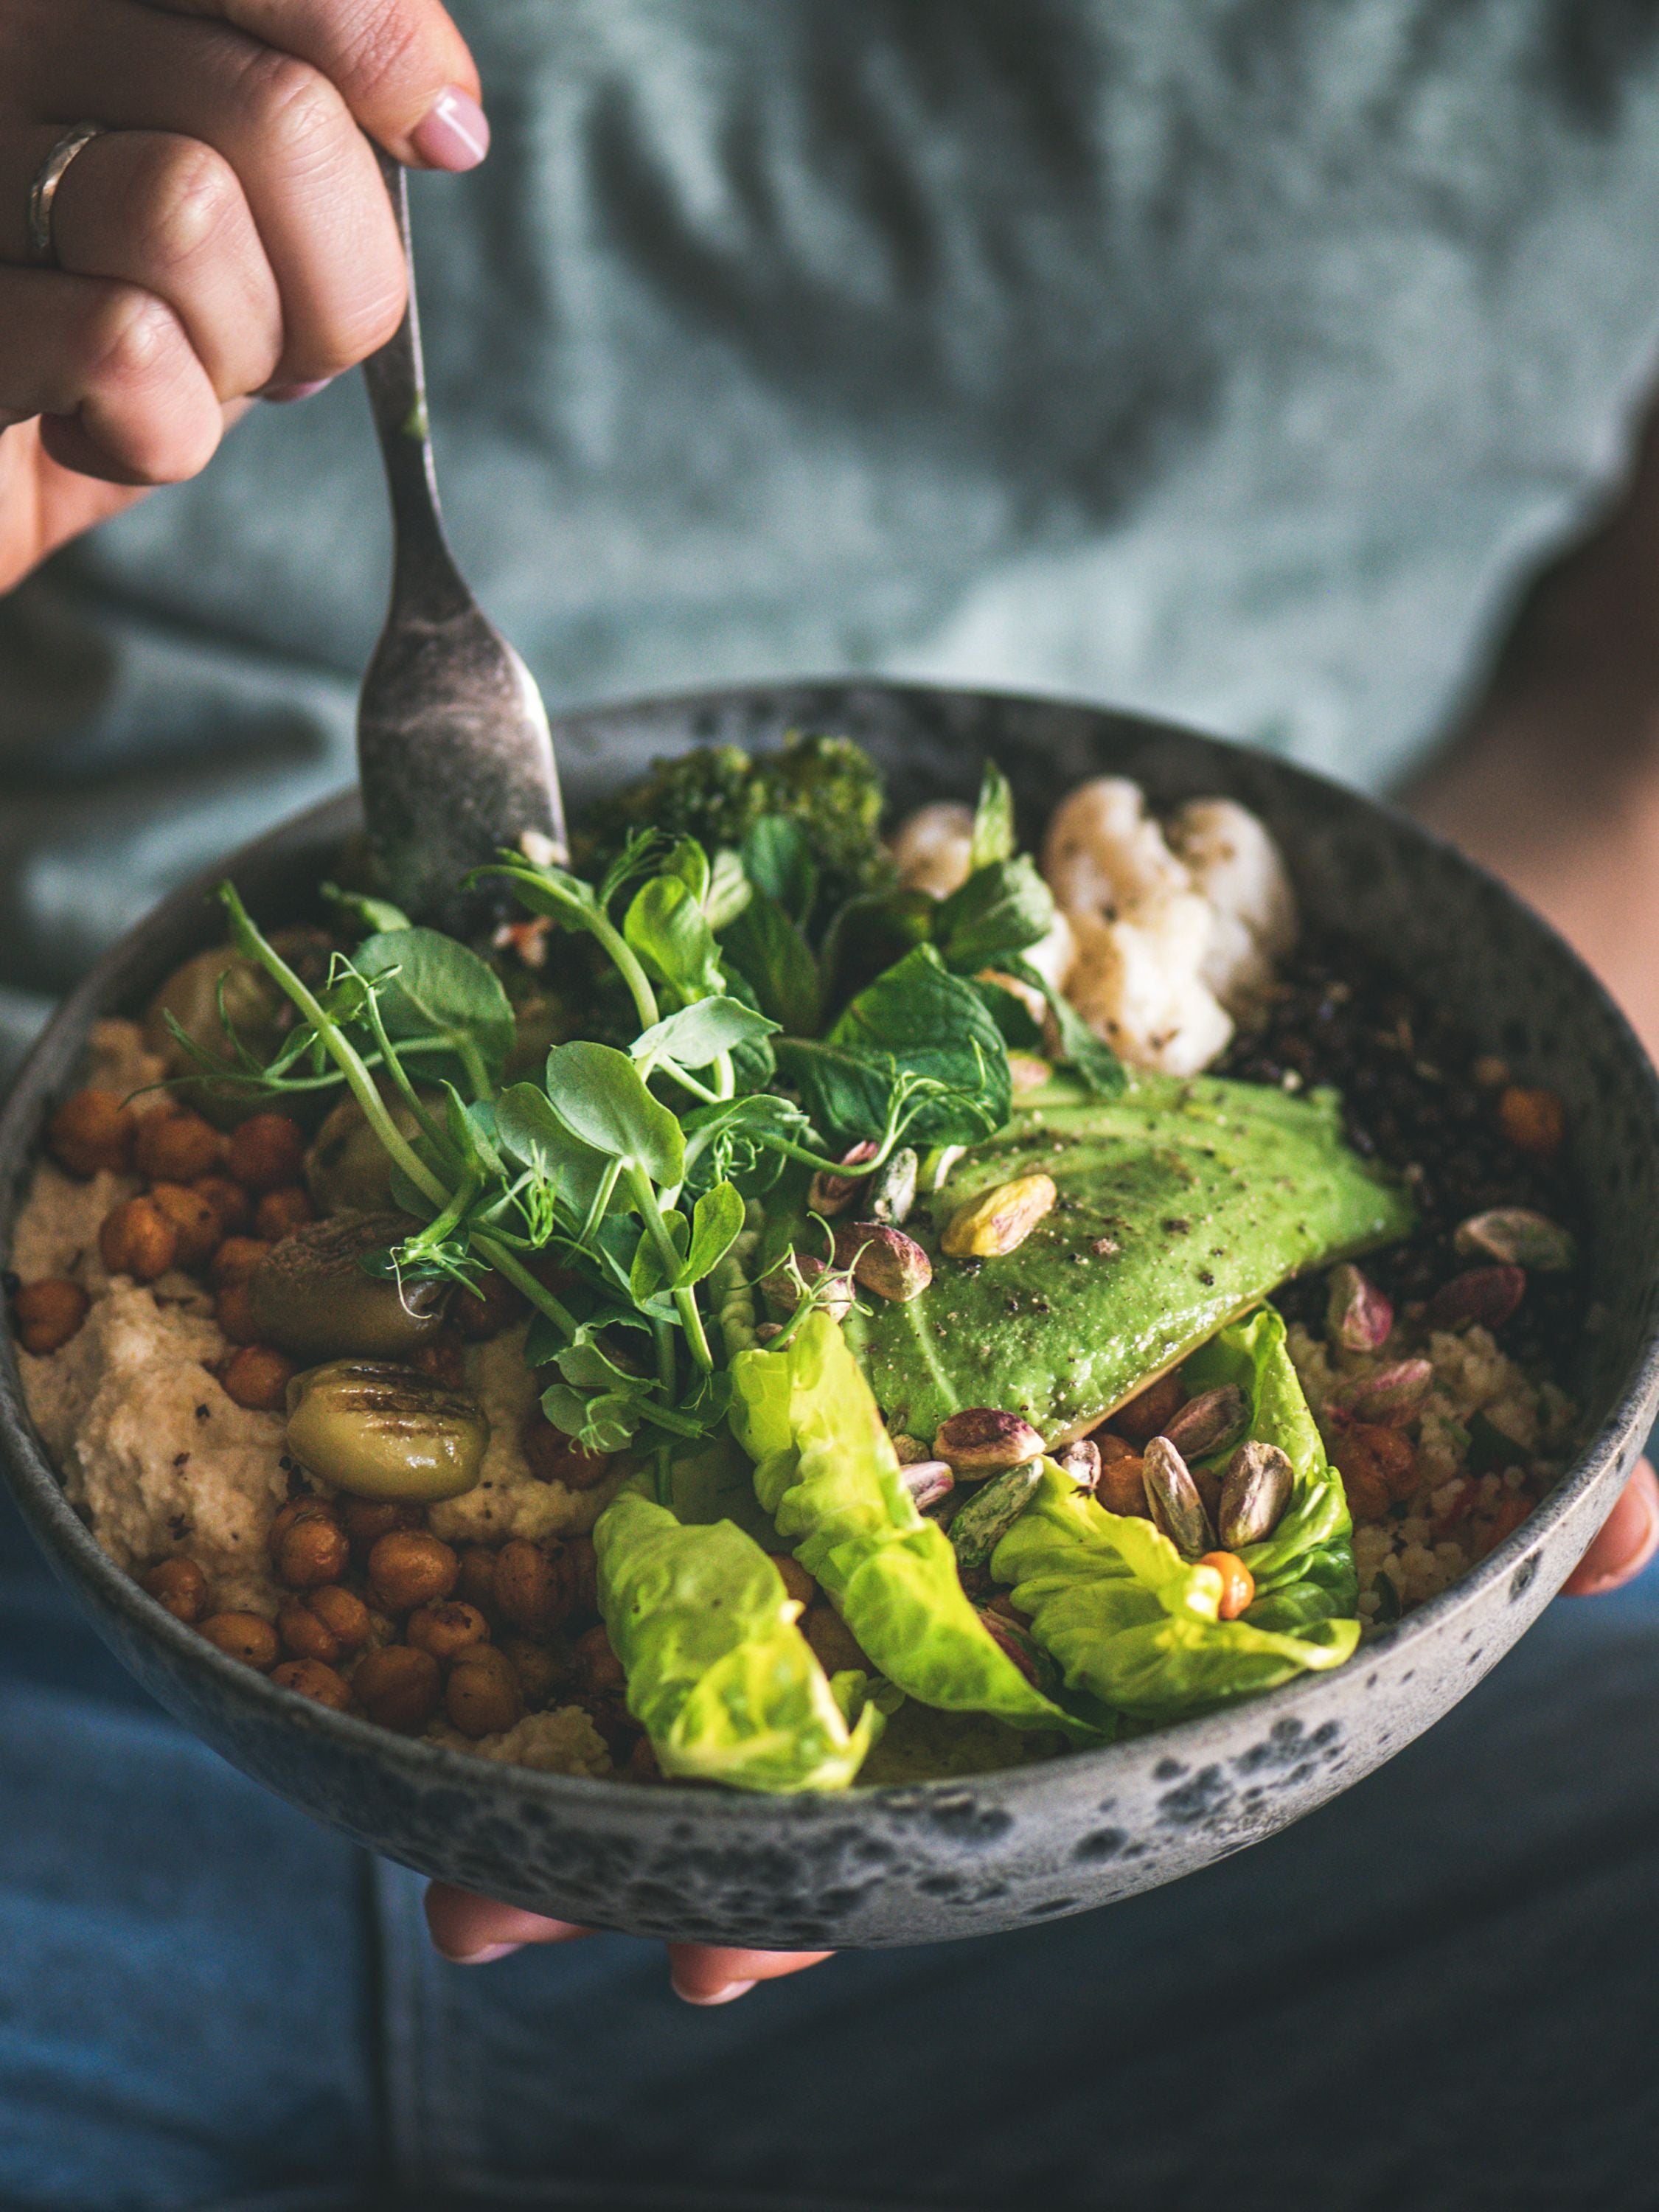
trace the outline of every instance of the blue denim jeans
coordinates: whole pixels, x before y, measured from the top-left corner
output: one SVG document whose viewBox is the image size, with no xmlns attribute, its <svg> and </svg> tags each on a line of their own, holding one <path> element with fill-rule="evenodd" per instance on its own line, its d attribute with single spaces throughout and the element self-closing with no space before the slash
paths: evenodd
<svg viewBox="0 0 1659 2212">
<path fill-rule="evenodd" d="M 0 2208 L 87 2212 L 344 2212 L 345 2208 L 609 2206 L 624 2212 L 830 2212 L 830 2208 L 1009 2208 L 1009 2212 L 1276 2212 L 1285 2205 L 1437 2212 L 1647 2212 L 1659 2196 L 1659 1576 L 1598 1603 L 1562 1603 L 1449 1720 L 1388 1768 L 1289 1833 L 1182 1884 L 1105 1911 L 1004 1938 L 838 1960 L 714 2012 L 679 2005 L 654 1947 L 610 1936 L 465 1971 L 429 1953 L 414 1877 L 368 1858 L 239 1777 L 153 1708 L 101 1651 L 9 1516 L 0 1520 Z"/>
</svg>

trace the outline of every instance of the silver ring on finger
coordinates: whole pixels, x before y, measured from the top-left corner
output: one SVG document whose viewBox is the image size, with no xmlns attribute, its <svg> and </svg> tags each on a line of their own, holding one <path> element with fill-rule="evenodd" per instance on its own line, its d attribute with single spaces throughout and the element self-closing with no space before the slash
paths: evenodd
<svg viewBox="0 0 1659 2212">
<path fill-rule="evenodd" d="M 105 134 L 109 126 L 87 121 L 68 130 L 53 146 L 28 187 L 27 233 L 31 258 L 36 264 L 52 268 L 58 265 L 53 234 L 53 212 L 58 190 L 73 161 L 95 137 Z"/>
</svg>

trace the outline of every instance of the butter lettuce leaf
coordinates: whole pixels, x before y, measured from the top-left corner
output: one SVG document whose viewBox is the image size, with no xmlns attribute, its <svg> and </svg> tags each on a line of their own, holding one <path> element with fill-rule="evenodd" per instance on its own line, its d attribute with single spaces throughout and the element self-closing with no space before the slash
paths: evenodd
<svg viewBox="0 0 1659 2212">
<path fill-rule="evenodd" d="M 744 1350 L 732 1361 L 732 1426 L 756 1464 L 756 1492 L 799 1562 L 813 1575 L 878 1673 L 909 1696 L 939 1710 L 991 1714 L 1019 1728 L 1057 1730 L 1078 1741 L 1099 1741 L 1102 1730 L 1041 1694 L 991 1637 L 962 1587 L 950 1543 L 941 1528 L 922 1516 L 899 1480 L 899 1464 L 871 1391 L 835 1322 L 822 1310 L 811 1315 L 779 1350 Z"/>
<path fill-rule="evenodd" d="M 1246 1390 L 1251 1407 L 1250 1437 L 1275 1444 L 1290 1457 L 1296 1477 L 1289 1506 L 1271 1537 L 1241 1552 L 1256 1579 L 1257 1598 L 1238 1620 L 1218 1619 L 1222 1580 L 1214 1569 L 1186 1559 L 1148 1519 L 1112 1515 L 1055 1472 L 1047 1470 L 1031 1504 L 998 1547 L 992 1565 L 996 1580 L 1012 1585 L 1014 1604 L 1032 1616 L 1032 1635 L 1060 1665 L 1066 1685 L 1142 1722 L 1166 1723 L 1273 1687 L 1304 1670 L 1328 1670 L 1348 1659 L 1359 1638 L 1350 1520 L 1340 1480 L 1331 1468 L 1285 1347 L 1282 1319 L 1268 1308 L 1229 1327 L 1185 1364 L 1185 1379 L 1195 1391 L 1235 1382 Z"/>
<path fill-rule="evenodd" d="M 1274 1444 L 1291 1459 L 1295 1478 L 1290 1504 L 1271 1536 L 1239 1552 L 1255 1582 L 1256 1597 L 1243 1619 L 1258 1627 L 1295 1630 L 1322 1618 L 1352 1616 L 1357 1612 L 1358 1584 L 1352 1546 L 1352 1520 L 1340 1479 L 1328 1463 L 1321 1436 L 1287 1350 L 1284 1321 L 1274 1309 L 1265 1306 L 1249 1318 L 1224 1328 L 1183 1364 L 1183 1382 L 1194 1394 L 1231 1383 L 1241 1388 L 1252 1411 L 1249 1437 Z M 1220 1472 L 1231 1454 L 1220 1454 L 1209 1463 Z"/>
<path fill-rule="evenodd" d="M 690 1528 L 632 1486 L 610 1504 L 595 1527 L 601 1609 L 610 1638 L 627 1675 L 629 1708 L 645 1729 L 665 1775 L 770 1792 L 844 1789 L 851 1784 L 883 1724 L 861 1671 L 828 1677 L 795 1623 L 800 1607 L 789 1597 L 774 1562 L 752 1538 L 727 1520 Z"/>
</svg>

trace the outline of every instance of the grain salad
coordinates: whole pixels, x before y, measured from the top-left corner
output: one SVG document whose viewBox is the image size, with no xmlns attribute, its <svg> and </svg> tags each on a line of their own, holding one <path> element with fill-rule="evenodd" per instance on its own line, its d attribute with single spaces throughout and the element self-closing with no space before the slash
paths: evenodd
<svg viewBox="0 0 1659 2212">
<path fill-rule="evenodd" d="M 140 1021 L 100 1024 L 82 1087 L 59 1105 L 5 1265 L 27 1404 L 73 1505 L 158 1605 L 285 1691 L 444 1747 L 580 1778 L 830 1790 L 1065 1756 L 1331 1667 L 1467 1572 L 1520 1525 L 1571 1460 L 1579 1419 L 1562 1379 L 1583 1316 L 1581 1239 L 1560 1100 L 1467 1043 L 1359 948 L 1305 941 L 1285 861 L 1262 823 L 1231 800 L 1199 796 L 1161 811 L 1123 777 L 1081 783 L 1021 850 L 1008 783 L 988 764 L 976 806 L 940 801 L 883 830 L 880 780 L 854 746 L 809 738 L 769 755 L 694 752 L 592 811 L 571 863 L 532 844 L 490 873 L 510 912 L 468 945 L 349 888 L 305 924 L 266 933 L 225 885 L 230 941 L 185 963 Z"/>
</svg>

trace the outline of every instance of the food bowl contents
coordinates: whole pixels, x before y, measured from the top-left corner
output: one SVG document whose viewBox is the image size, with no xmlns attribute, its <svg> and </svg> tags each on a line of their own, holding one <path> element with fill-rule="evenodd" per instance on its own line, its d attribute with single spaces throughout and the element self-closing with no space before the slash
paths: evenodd
<svg viewBox="0 0 1659 2212">
<path fill-rule="evenodd" d="M 880 839 L 880 783 L 856 747 L 808 738 L 769 755 L 695 751 L 592 812 L 569 868 L 531 848 L 485 872 L 521 910 L 488 944 L 462 945 L 365 896 L 330 890 L 330 924 L 264 933 L 224 885 L 231 939 L 166 981 L 143 1024 L 101 1024 L 85 1084 L 57 1110 L 9 1260 L 10 1307 L 33 1416 L 97 1540 L 180 1627 L 312 1704 L 413 1737 L 564 1773 L 784 1791 L 909 1780 L 1059 1757 L 1330 1668 L 1510 1535 L 1565 1463 L 1577 1417 L 1559 1381 L 1584 1316 L 1561 1101 L 1443 1029 L 1359 954 L 1301 944 L 1286 867 L 1263 824 L 1230 799 L 1194 799 L 1162 817 L 1121 777 L 1079 785 L 1022 852 L 1008 784 L 990 767 L 976 806 L 927 805 Z"/>
</svg>

